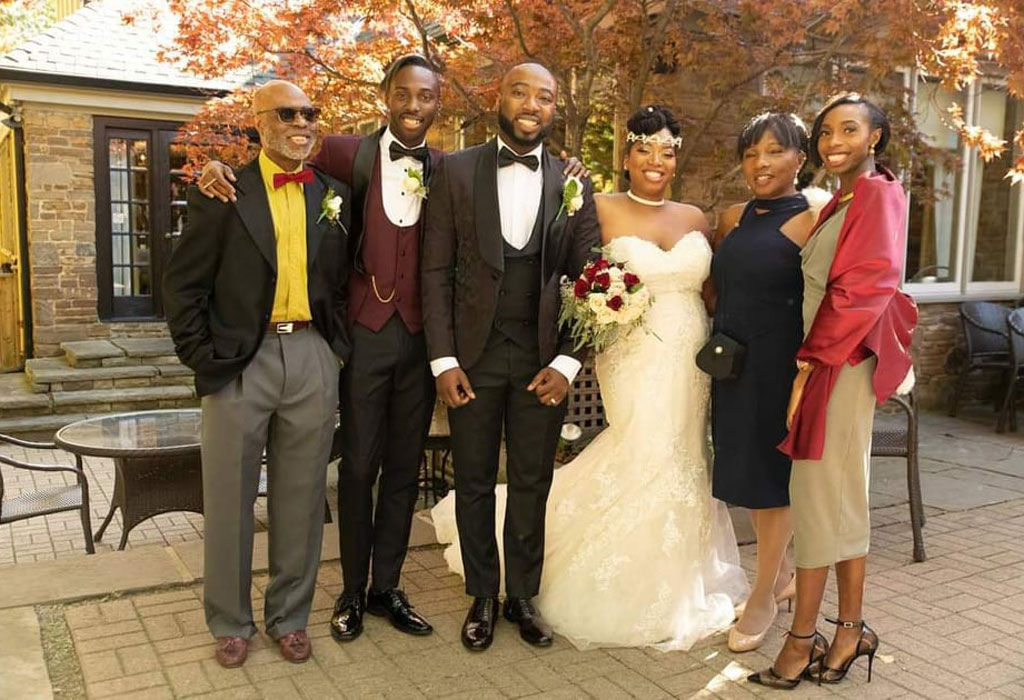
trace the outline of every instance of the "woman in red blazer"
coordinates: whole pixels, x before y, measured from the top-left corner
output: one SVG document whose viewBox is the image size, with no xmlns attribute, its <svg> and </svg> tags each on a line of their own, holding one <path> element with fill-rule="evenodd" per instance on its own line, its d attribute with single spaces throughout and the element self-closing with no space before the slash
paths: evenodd
<svg viewBox="0 0 1024 700">
<path fill-rule="evenodd" d="M 838 178 L 841 187 L 821 215 L 801 255 L 804 278 L 804 341 L 796 356 L 798 370 L 788 413 L 789 434 L 779 448 L 793 459 L 790 487 L 797 580 L 796 610 L 789 635 L 772 668 L 750 676 L 750 681 L 774 687 L 794 687 L 804 675 L 832 684 L 841 681 L 857 657 L 868 656 L 868 679 L 879 639 L 861 618 L 869 535 L 868 486 L 871 436 L 875 404 L 884 402 L 902 383 L 912 367 L 909 348 L 918 313 L 912 300 L 899 291 L 906 243 L 906 199 L 901 184 L 890 171 L 876 164 L 875 157 L 882 153 L 891 135 L 887 118 L 877 106 L 855 93 L 837 95 L 820 111 L 812 127 L 810 160 Z M 829 569 L 835 565 L 839 596 L 836 634 L 830 646 L 815 627 Z"/>
</svg>

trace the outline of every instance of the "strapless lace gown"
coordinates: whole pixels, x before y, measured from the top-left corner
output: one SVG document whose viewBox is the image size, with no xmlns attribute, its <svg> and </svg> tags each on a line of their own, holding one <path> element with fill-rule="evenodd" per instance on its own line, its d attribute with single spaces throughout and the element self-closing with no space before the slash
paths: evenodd
<svg viewBox="0 0 1024 700">
<path fill-rule="evenodd" d="M 655 646 L 662 649 L 686 649 L 705 636 L 729 627 L 734 618 L 734 604 L 746 596 L 747 586 L 726 506 L 711 499 L 707 434 L 709 378 L 696 367 L 694 357 L 708 336 L 709 322 L 699 292 L 709 270 L 711 251 L 703 234 L 692 231 L 667 252 L 645 239 L 630 236 L 613 239 L 610 250 L 616 259 L 628 261 L 652 291 L 654 302 L 646 317 L 651 335 L 638 328 L 595 358 L 608 426 L 578 457 L 555 472 L 547 507 L 545 560 L 537 608 L 555 630 L 580 648 L 595 646 Z M 439 541 L 452 543 L 444 553 L 451 570 L 463 574 L 454 515 L 454 497 L 451 493 L 431 511 Z M 505 486 L 498 486 L 496 523 L 504 521 Z"/>
</svg>

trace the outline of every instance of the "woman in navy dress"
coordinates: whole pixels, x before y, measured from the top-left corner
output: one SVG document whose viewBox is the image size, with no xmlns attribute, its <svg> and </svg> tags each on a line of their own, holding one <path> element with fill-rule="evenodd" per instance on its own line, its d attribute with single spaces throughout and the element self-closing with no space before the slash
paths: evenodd
<svg viewBox="0 0 1024 700">
<path fill-rule="evenodd" d="M 775 448 L 786 436 L 786 410 L 795 371 L 794 356 L 802 341 L 802 279 L 800 251 L 815 221 L 806 197 L 797 190 L 796 179 L 806 157 L 808 139 L 806 129 L 794 114 L 764 113 L 751 120 L 742 131 L 736 148 L 743 175 L 755 198 L 726 210 L 720 217 L 711 272 L 717 298 L 714 316 L 714 331 L 723 333 L 747 347 L 744 364 L 738 378 L 713 382 L 712 420 L 714 443 L 713 495 L 720 500 L 750 509 L 758 544 L 756 576 L 751 594 L 729 636 L 729 648 L 740 653 L 760 646 L 778 611 L 778 603 L 795 596 L 794 581 L 785 554 L 792 532 L 789 508 L 790 459 Z"/>
</svg>

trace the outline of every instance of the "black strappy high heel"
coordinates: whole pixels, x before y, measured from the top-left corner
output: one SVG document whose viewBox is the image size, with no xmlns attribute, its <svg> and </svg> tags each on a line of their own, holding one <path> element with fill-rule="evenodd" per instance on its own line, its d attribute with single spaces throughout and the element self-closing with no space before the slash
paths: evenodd
<svg viewBox="0 0 1024 700">
<path fill-rule="evenodd" d="M 787 678 L 779 674 L 773 666 L 766 670 L 749 675 L 747 681 L 775 689 L 785 689 L 790 690 L 798 686 L 801 681 L 806 675 L 809 668 L 816 663 L 820 664 L 819 669 L 824 667 L 824 660 L 829 648 L 828 641 L 816 630 L 810 635 L 797 635 L 787 631 L 786 635 L 799 639 L 813 639 L 807 665 L 793 678 Z M 821 680 L 819 674 L 819 685 Z"/>
<path fill-rule="evenodd" d="M 855 660 L 862 656 L 868 656 L 868 668 L 867 681 L 871 682 L 873 660 L 879 646 L 879 636 L 862 620 L 855 622 L 842 621 L 826 617 L 826 621 L 850 630 L 859 627 L 861 631 L 854 654 L 845 660 L 839 668 L 832 668 L 826 665 L 824 657 L 822 657 L 818 675 L 821 683 L 836 684 L 844 679 Z"/>
</svg>

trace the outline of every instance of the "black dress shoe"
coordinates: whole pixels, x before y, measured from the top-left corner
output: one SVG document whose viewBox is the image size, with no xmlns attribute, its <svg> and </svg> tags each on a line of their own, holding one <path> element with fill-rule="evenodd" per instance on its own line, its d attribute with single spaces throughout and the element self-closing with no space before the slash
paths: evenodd
<svg viewBox="0 0 1024 700">
<path fill-rule="evenodd" d="M 414 635 L 429 635 L 433 630 L 432 626 L 422 617 L 413 610 L 404 591 L 395 588 L 377 594 L 371 589 L 367 597 L 366 606 L 366 611 L 377 616 L 387 616 L 394 627 L 403 632 Z"/>
<path fill-rule="evenodd" d="M 365 595 L 361 592 L 356 595 L 343 593 L 336 601 L 330 623 L 330 631 L 333 638 L 337 641 L 351 641 L 357 638 L 363 631 L 363 616 L 366 608 Z"/>
<path fill-rule="evenodd" d="M 478 598 L 474 602 L 468 613 L 462 629 L 461 639 L 464 646 L 472 651 L 482 651 L 488 648 L 493 640 L 494 626 L 498 613 L 498 602 L 496 598 Z"/>
<path fill-rule="evenodd" d="M 544 647 L 552 646 L 553 637 L 551 632 L 544 623 L 528 598 L 508 598 L 503 607 L 503 615 L 505 619 L 518 625 L 522 639 L 533 646 Z"/>
</svg>

